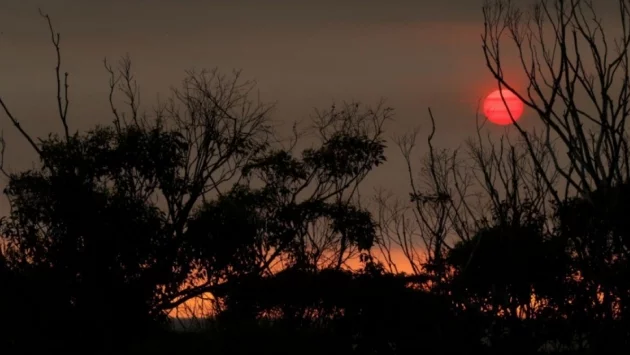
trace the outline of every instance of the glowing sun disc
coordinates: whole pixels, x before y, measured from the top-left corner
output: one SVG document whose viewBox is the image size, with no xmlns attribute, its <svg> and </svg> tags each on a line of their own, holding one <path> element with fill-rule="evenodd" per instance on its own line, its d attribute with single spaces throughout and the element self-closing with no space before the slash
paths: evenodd
<svg viewBox="0 0 630 355">
<path fill-rule="evenodd" d="M 484 114 L 490 122 L 499 125 L 507 125 L 512 123 L 513 118 L 515 121 L 519 119 L 523 113 L 524 109 L 523 103 L 515 94 L 508 90 L 496 90 L 488 95 L 484 101 L 483 106 Z M 510 114 L 512 114 L 512 119 Z"/>
</svg>

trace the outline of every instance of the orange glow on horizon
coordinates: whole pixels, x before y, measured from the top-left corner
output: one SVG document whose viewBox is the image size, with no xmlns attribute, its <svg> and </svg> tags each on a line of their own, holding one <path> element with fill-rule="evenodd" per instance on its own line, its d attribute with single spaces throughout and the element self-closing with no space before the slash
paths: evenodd
<svg viewBox="0 0 630 355">
<path fill-rule="evenodd" d="M 176 307 L 168 311 L 168 316 L 173 319 L 181 318 L 186 319 L 194 318 L 199 319 L 210 317 L 216 313 L 216 300 L 211 293 L 207 292 L 202 295 L 188 300 Z M 397 272 L 403 272 L 409 274 L 413 274 L 414 272 L 410 262 L 403 252 L 398 249 L 391 250 L 388 257 L 384 252 L 376 248 L 372 251 L 376 259 L 384 263 L 386 268 L 390 271 Z M 344 262 L 342 268 L 350 270 L 359 270 L 363 266 L 358 257 L 351 257 Z M 197 280 L 194 282 L 189 282 L 181 288 L 184 289 L 204 284 L 204 280 Z M 280 264 L 276 264 L 273 271 L 280 271 L 284 267 Z M 421 260 L 413 260 L 417 264 Z M 396 270 L 390 270 L 393 265 Z"/>
</svg>

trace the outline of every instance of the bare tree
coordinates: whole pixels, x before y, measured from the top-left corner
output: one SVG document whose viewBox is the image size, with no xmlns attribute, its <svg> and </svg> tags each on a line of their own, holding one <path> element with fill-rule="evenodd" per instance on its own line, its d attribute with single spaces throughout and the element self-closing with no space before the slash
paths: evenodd
<svg viewBox="0 0 630 355">
<path fill-rule="evenodd" d="M 484 7 L 485 29 L 482 37 L 484 53 L 488 67 L 500 86 L 514 92 L 539 118 L 544 128 L 544 143 L 554 163 L 554 172 L 561 175 L 568 188 L 564 187 L 566 193 L 578 193 L 587 197 L 590 192 L 625 181 L 629 175 L 626 121 L 628 114 L 629 89 L 628 48 L 630 44 L 630 14 L 627 1 L 618 1 L 618 35 L 612 36 L 604 27 L 604 20 L 597 15 L 594 2 L 578 0 L 559 0 L 555 1 L 539 1 L 527 12 L 508 1 L 488 1 Z M 517 87 L 506 77 L 504 69 L 506 42 L 508 38 L 518 57 L 511 60 L 519 62 L 526 79 L 525 87 Z M 550 178 L 547 182 L 557 202 L 564 199 L 563 187 L 554 185 Z M 526 132 L 516 120 L 514 124 L 527 144 L 532 145 L 531 133 Z"/>
<path fill-rule="evenodd" d="M 449 249 L 455 233 L 458 238 L 468 238 L 470 218 L 467 214 L 474 213 L 469 204 L 468 196 L 472 175 L 464 168 L 459 149 L 451 151 L 444 149 L 436 149 L 432 143 L 436 127 L 432 112 L 428 110 L 432 125 L 432 129 L 427 139 L 428 153 L 422 158 L 419 174 L 414 167 L 414 154 L 417 143 L 418 129 L 395 139 L 405 161 L 410 187 L 409 199 L 407 202 L 389 198 L 382 193 L 377 196 L 378 214 L 381 231 L 381 246 L 385 262 L 391 268 L 396 268 L 392 255 L 394 249 L 400 249 L 404 257 L 409 264 L 414 274 L 426 273 L 426 266 L 439 264 L 445 250 Z"/>
<path fill-rule="evenodd" d="M 627 181 L 629 174 L 626 122 L 628 112 L 628 61 L 627 50 L 630 43 L 627 1 L 618 1 L 620 34 L 614 38 L 604 31 L 603 21 L 596 15 L 594 2 L 577 0 L 539 1 L 528 11 L 521 10 L 512 1 L 487 1 L 483 9 L 485 24 L 482 40 L 486 61 L 500 88 L 512 91 L 533 111 L 543 124 L 541 131 L 527 131 L 513 117 L 513 124 L 518 134 L 506 136 L 496 141 L 484 136 L 480 125 L 475 138 L 469 140 L 465 150 L 457 149 L 449 153 L 434 149 L 430 132 L 427 146 L 428 152 L 422 164 L 420 183 L 412 168 L 411 159 L 417 133 L 399 138 L 398 144 L 407 163 L 411 188 L 411 206 L 406 209 L 396 208 L 398 217 L 394 218 L 392 209 L 387 219 L 381 214 L 381 223 L 386 229 L 387 239 L 393 238 L 409 260 L 417 259 L 417 255 L 426 255 L 425 260 L 438 260 L 449 234 L 456 237 L 450 241 L 465 240 L 480 227 L 478 222 L 488 217 L 491 210 L 505 204 L 516 207 L 526 201 L 547 212 L 550 197 L 557 203 L 577 194 L 587 197 L 594 191 Z M 524 88 L 516 87 L 505 74 L 503 62 L 516 60 L 521 66 L 528 82 Z M 505 57 L 509 43 L 516 49 L 516 58 Z M 407 250 L 418 241 L 422 241 L 421 251 L 412 253 Z M 412 214 L 413 218 L 403 218 L 404 212 Z"/>
<path fill-rule="evenodd" d="M 57 93 L 57 104 L 59 117 L 64 128 L 64 132 L 67 138 L 69 136 L 67 120 L 67 114 L 69 103 L 67 95 L 69 85 L 68 84 L 68 73 L 65 73 L 63 82 L 61 78 L 61 62 L 60 39 L 60 34 L 55 31 L 49 16 L 40 10 L 40 14 L 47 22 L 52 42 L 55 48 L 55 52 L 57 57 L 57 63 L 55 68 Z M 1 96 L 0 97 L 0 105 L 8 118 L 12 124 L 27 141 L 37 154 L 41 154 L 40 148 L 33 137 L 28 133 L 24 129 L 21 125 L 19 119 L 15 116 Z M 2 152 L 3 154 L 5 146 L 3 142 L 2 147 L 3 147 Z"/>
<path fill-rule="evenodd" d="M 427 152 L 420 160 L 420 167 L 414 165 L 418 131 L 399 137 L 396 142 L 406 162 L 410 192 L 408 201 L 393 199 L 381 193 L 377 197 L 378 215 L 381 237 L 380 242 L 381 258 L 392 270 L 397 268 L 392 256 L 395 250 L 400 250 L 415 274 L 438 271 L 445 277 L 449 270 L 427 269 L 427 266 L 443 265 L 443 256 L 459 241 L 469 241 L 482 228 L 487 227 L 494 213 L 505 214 L 518 211 L 522 204 L 527 203 L 538 209 L 548 209 L 550 193 L 545 179 L 555 182 L 557 176 L 549 173 L 551 160 L 538 136 L 531 139 L 532 156 L 528 144 L 518 137 L 503 136 L 496 140 L 483 133 L 483 124 L 478 120 L 476 136 L 469 139 L 463 147 L 452 149 L 441 149 L 434 146 L 433 138 L 436 130 L 433 114 L 429 111 L 432 127 L 427 139 Z M 547 175 L 543 178 L 538 169 L 539 165 Z"/>
</svg>

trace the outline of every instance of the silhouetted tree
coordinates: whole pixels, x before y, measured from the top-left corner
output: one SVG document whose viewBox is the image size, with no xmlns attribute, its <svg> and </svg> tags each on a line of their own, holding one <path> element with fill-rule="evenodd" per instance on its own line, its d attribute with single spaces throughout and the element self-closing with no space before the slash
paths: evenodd
<svg viewBox="0 0 630 355">
<path fill-rule="evenodd" d="M 373 108 L 351 103 L 314 113 L 309 125 L 284 141 L 269 119 L 272 107 L 252 98 L 255 83 L 240 80 L 239 71 L 227 77 L 216 70 L 187 73 L 182 85 L 149 113 L 142 110 L 130 58 L 124 56 L 115 67 L 104 61 L 109 77 L 112 123 L 83 132 L 73 130 L 68 112 L 68 75 L 61 72 L 60 40 L 45 14 L 56 53 L 57 108 L 63 131 L 43 138 L 32 138 L 0 96 L 0 105 L 14 127 L 33 148 L 39 164 L 22 172 L 9 172 L 3 161 L 6 145 L 0 136 L 0 171 L 9 180 L 4 191 L 12 210 L 0 220 L 0 282 L 9 292 L 1 292 L 2 329 L 8 351 L 86 351 L 74 338 L 103 344 L 103 351 L 122 351 L 121 345 L 145 335 L 159 335 L 170 310 L 203 295 L 212 294 L 214 318 L 199 351 L 234 352 L 393 354 L 442 353 L 536 353 L 544 350 L 587 353 L 614 352 L 628 348 L 630 291 L 628 222 L 630 163 L 627 145 L 629 10 L 625 1 L 618 1 L 622 32 L 613 49 L 591 2 L 578 0 L 539 1 L 528 13 L 508 1 L 488 1 L 484 7 L 483 49 L 488 67 L 500 86 L 513 92 L 535 113 L 544 130 L 534 134 L 514 120 L 515 131 L 495 140 L 484 137 L 482 124 L 465 146 L 454 150 L 439 149 L 434 142 L 436 126 L 432 111 L 427 153 L 416 176 L 413 159 L 418 130 L 401 136 L 396 141 L 406 163 L 410 186 L 409 200 L 400 202 L 379 194 L 376 214 L 361 202 L 359 190 L 368 173 L 385 162 L 384 126 L 393 111 L 381 104 Z M 514 45 L 526 79 L 526 88 L 518 88 L 504 73 L 505 34 Z M 397 247 L 411 266 L 411 274 L 400 273 L 392 254 Z M 126 106 L 117 104 L 121 93 Z M 359 260 L 355 270 L 348 263 Z"/>
<path fill-rule="evenodd" d="M 628 281 L 628 245 L 629 241 L 627 215 L 628 193 L 628 184 L 624 183 L 605 190 L 601 189 L 591 194 L 589 199 L 573 198 L 558 206 L 556 214 L 558 236 L 567 240 L 570 253 L 571 289 L 564 296 L 569 301 L 560 309 L 575 321 L 575 327 L 591 346 L 597 349 L 611 349 L 628 346 L 627 341 L 630 330 L 628 307 L 630 288 Z"/>
<path fill-rule="evenodd" d="M 107 339 L 122 339 L 125 334 L 136 336 L 165 320 L 167 305 L 182 292 L 182 287 L 194 271 L 190 256 L 182 247 L 188 220 L 194 208 L 208 196 L 230 186 L 245 164 L 265 148 L 271 129 L 267 122 L 268 106 L 248 99 L 254 83 L 240 82 L 238 72 L 231 79 L 214 71 L 197 73 L 189 72 L 182 89 L 176 90 L 166 104 L 160 104 L 152 116 L 139 111 L 137 87 L 128 58 L 123 58 L 116 70 L 105 62 L 105 66 L 110 74 L 110 101 L 114 120 L 111 126 L 99 127 L 86 133 L 72 132 L 69 123 L 67 74 L 61 78 L 59 36 L 54 31 L 49 17 L 42 14 L 48 22 L 58 59 L 56 70 L 59 114 L 64 133 L 34 140 L 22 127 L 4 101 L 0 100 L 5 113 L 16 128 L 31 145 L 39 160 L 39 166 L 21 173 L 10 173 L 3 164 L 0 169 L 9 180 L 5 192 L 11 206 L 10 213 L 0 226 L 7 264 L 19 277 L 14 289 L 25 296 L 18 305 L 30 311 L 24 319 L 40 318 L 42 327 L 32 326 L 31 331 L 53 342 L 82 335 Z M 129 109 L 125 110 L 114 104 L 117 90 L 126 98 Z M 1 141 L 1 152 L 5 153 L 5 143 Z M 39 345 L 48 346 L 44 340 Z"/>
<path fill-rule="evenodd" d="M 401 138 L 398 142 L 409 169 L 411 187 L 410 204 L 400 204 L 380 198 L 382 246 L 387 261 L 393 247 L 399 246 L 417 274 L 430 274 L 430 288 L 449 297 L 454 305 L 467 311 L 481 309 L 490 314 L 484 325 L 494 351 L 515 346 L 530 351 L 545 349 L 598 352 L 624 348 L 628 326 L 622 311 L 628 291 L 623 278 L 627 256 L 623 240 L 624 211 L 622 200 L 628 179 L 627 132 L 626 124 L 628 96 L 628 7 L 625 1 L 618 1 L 620 26 L 618 37 L 604 30 L 604 22 L 597 17 L 594 1 L 538 1 L 529 12 L 511 1 L 488 1 L 484 7 L 485 28 L 482 40 L 488 67 L 501 88 L 515 92 L 542 124 L 542 131 L 530 132 L 517 121 L 513 122 L 515 129 L 497 141 L 482 139 L 481 126 L 465 150 L 446 151 L 435 149 L 430 133 L 428 143 L 429 150 L 422 164 L 419 179 L 415 175 L 410 159 L 415 143 L 415 133 Z M 527 82 L 520 87 L 505 72 L 510 43 L 515 50 Z"/>
<path fill-rule="evenodd" d="M 500 86 L 516 93 L 526 105 L 535 112 L 545 131 L 541 137 L 553 162 L 553 169 L 546 171 L 537 166 L 537 170 L 546 180 L 546 184 L 556 204 L 559 232 L 557 237 L 568 241 L 568 253 L 572 258 L 570 279 L 575 286 L 556 299 L 557 304 L 580 304 L 576 308 L 586 309 L 589 316 L 567 315 L 601 324 L 597 319 L 606 319 L 609 326 L 620 327 L 623 321 L 621 314 L 616 312 L 617 293 L 626 295 L 628 291 L 619 277 L 611 286 L 609 277 L 625 258 L 625 250 L 610 247 L 624 238 L 617 228 L 624 218 L 608 212 L 622 192 L 628 180 L 627 128 L 628 80 L 629 76 L 628 49 L 630 42 L 628 22 L 629 9 L 626 1 L 617 1 L 620 26 L 616 35 L 604 30 L 604 23 L 597 15 L 595 3 L 587 1 L 557 1 L 551 2 L 538 2 L 530 12 L 525 12 L 509 3 L 500 1 L 489 3 L 484 7 L 485 27 L 483 38 L 485 55 L 488 67 Z M 616 334 L 610 330 L 605 334 L 595 330 L 576 327 L 576 339 L 587 338 L 586 346 L 593 350 L 606 351 L 623 345 L 625 330 Z M 503 40 L 507 34 L 517 52 L 527 81 L 526 88 L 522 89 L 512 84 L 503 71 Z M 514 125 L 531 150 L 533 136 L 516 121 Z M 620 219 L 602 218 L 597 216 L 609 215 Z M 561 176 L 557 184 L 550 176 Z"/>
<path fill-rule="evenodd" d="M 73 132 L 68 123 L 67 81 L 61 79 L 57 65 L 58 103 L 63 135 L 50 134 L 46 139 L 33 139 L 1 100 L 6 115 L 37 153 L 40 165 L 22 173 L 11 173 L 1 167 L 9 180 L 5 192 L 12 210 L 0 227 L 6 251 L 7 281 L 14 272 L 20 279 L 13 287 L 28 296 L 19 303 L 32 305 L 30 316 L 40 315 L 42 327 L 33 327 L 33 332 L 53 343 L 77 336 L 95 341 L 124 338 L 124 334 L 139 333 L 161 324 L 170 308 L 211 291 L 226 315 L 231 314 L 239 326 L 260 316 L 250 311 L 257 301 L 239 290 L 285 268 L 310 271 L 329 266 L 338 271 L 348 259 L 359 255 L 366 260 L 375 237 L 375 225 L 369 212 L 356 205 L 358 187 L 372 169 L 384 162 L 383 124 L 389 119 L 391 109 L 379 106 L 373 110 L 353 103 L 318 113 L 314 117 L 312 130 L 319 139 L 319 145 L 296 154 L 298 132 L 288 146 L 273 143 L 276 133 L 268 122 L 269 106 L 248 99 L 254 84 L 239 82 L 238 72 L 231 80 L 215 71 L 189 72 L 182 89 L 175 89 L 171 98 L 151 115 L 141 112 L 138 102 L 139 93 L 128 57 L 124 57 L 116 70 L 105 61 L 106 70 L 110 73 L 110 100 L 114 123 L 84 133 Z M 117 89 L 127 99 L 127 113 L 114 103 Z M 59 40 L 46 15 L 58 56 Z M 42 301 L 37 289 L 47 290 Z M 313 229 L 323 228 L 327 232 L 321 234 Z"/>
<path fill-rule="evenodd" d="M 304 270 L 315 270 L 322 267 L 341 268 L 348 258 L 369 251 L 375 238 L 375 225 L 369 212 L 352 203 L 357 188 L 369 171 L 384 162 L 382 134 L 382 125 L 387 118 L 389 110 L 359 111 L 359 105 L 353 104 L 338 112 L 333 108 L 324 126 L 319 127 L 321 146 L 303 150 L 299 156 L 287 148 L 273 149 L 252 160 L 243 170 L 245 180 L 217 199 L 201 205 L 189 222 L 184 245 L 190 252 L 199 283 L 183 297 L 175 300 L 174 305 L 202 292 L 211 292 L 220 298 L 224 289 L 231 283 L 238 283 L 242 280 L 272 275 L 286 267 Z M 327 233 L 320 234 L 313 230 L 318 227 Z"/>
</svg>

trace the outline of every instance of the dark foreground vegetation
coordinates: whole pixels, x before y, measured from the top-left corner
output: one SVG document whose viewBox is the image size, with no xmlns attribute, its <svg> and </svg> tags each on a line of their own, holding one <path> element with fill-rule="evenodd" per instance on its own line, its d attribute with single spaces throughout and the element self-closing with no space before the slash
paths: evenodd
<svg viewBox="0 0 630 355">
<path fill-rule="evenodd" d="M 0 332 L 2 353 L 323 354 L 487 354 L 540 353 L 593 354 L 626 353 L 630 347 L 630 165 L 626 120 L 630 112 L 629 68 L 630 14 L 626 1 L 619 1 L 621 26 L 603 36 L 602 24 L 586 0 L 541 2 L 532 12 L 523 12 L 501 1 L 486 4 L 483 48 L 488 67 L 500 86 L 516 92 L 542 128 L 537 133 L 525 130 L 518 122 L 499 140 L 489 139 L 482 126 L 459 150 L 438 149 L 429 131 L 426 156 L 414 159 L 415 133 L 394 140 L 409 166 L 410 198 L 397 201 L 383 193 L 371 199 L 358 189 L 371 170 L 386 162 L 384 130 L 393 110 L 350 103 L 317 112 L 306 127 L 297 126 L 287 138 L 271 122 L 271 107 L 253 99 L 253 84 L 217 71 L 190 72 L 171 98 L 147 112 L 137 105 L 138 94 L 129 58 L 105 67 L 110 74 L 112 122 L 83 133 L 72 130 L 66 76 L 57 64 L 59 133 L 37 139 L 24 130 L 8 103 L 0 99 L 5 116 L 31 146 L 39 161 L 32 169 L 15 173 L 3 165 L 10 210 L 0 221 Z M 180 333 L 167 329 L 169 311 L 206 293 L 213 296 L 212 318 L 202 332 Z M 499 47 L 516 46 L 528 85 L 516 87 L 503 76 Z M 50 27 L 59 54 L 59 38 Z"/>
</svg>

